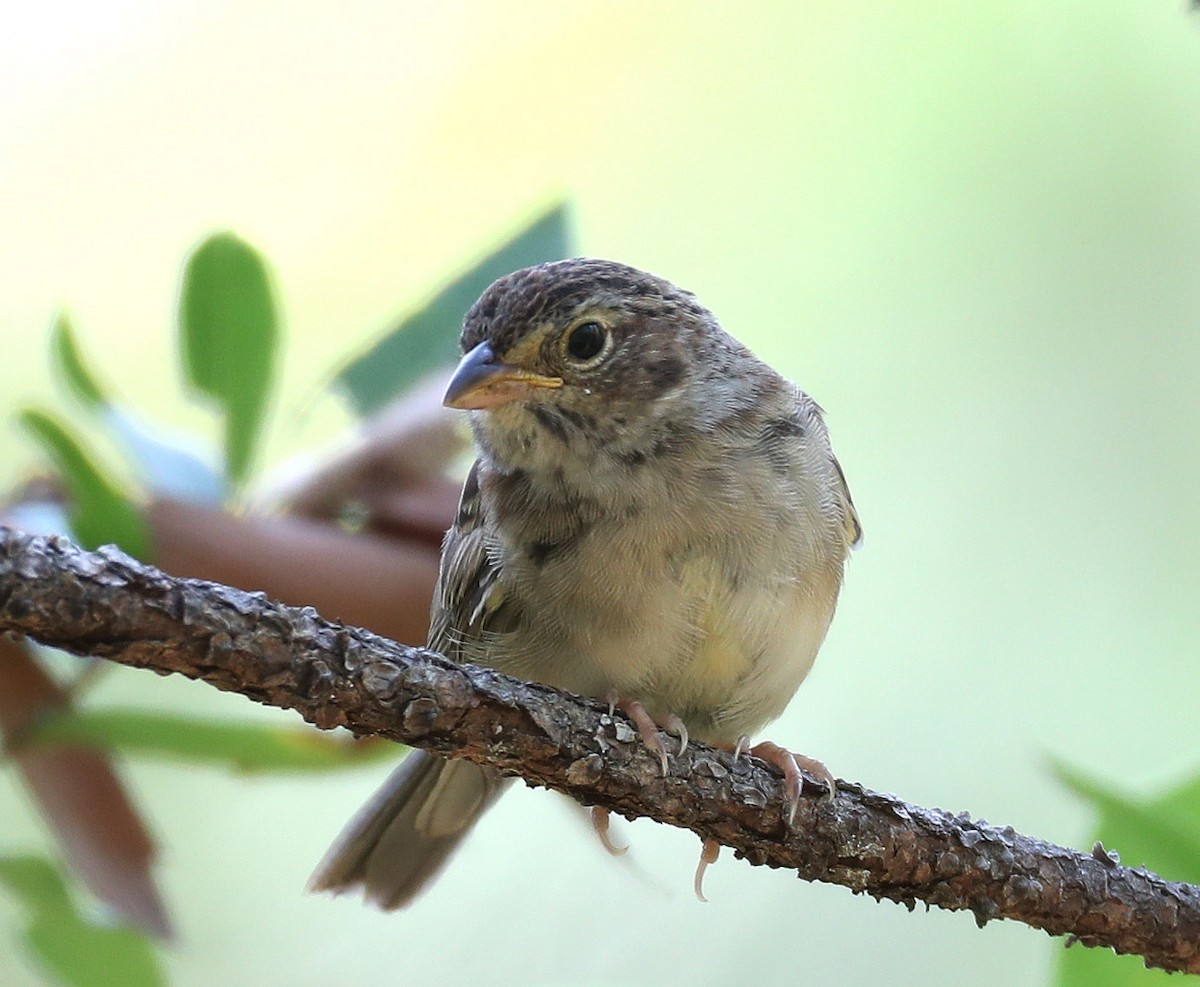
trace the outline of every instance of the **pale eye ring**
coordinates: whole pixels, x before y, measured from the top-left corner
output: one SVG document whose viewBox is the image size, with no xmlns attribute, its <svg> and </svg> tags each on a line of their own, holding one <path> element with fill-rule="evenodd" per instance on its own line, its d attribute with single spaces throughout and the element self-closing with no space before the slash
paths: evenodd
<svg viewBox="0 0 1200 987">
<path fill-rule="evenodd" d="M 566 352 L 573 360 L 584 363 L 591 361 L 603 352 L 608 341 L 608 334 L 605 328 L 598 322 L 589 320 L 579 324 L 572 329 L 566 338 Z"/>
</svg>

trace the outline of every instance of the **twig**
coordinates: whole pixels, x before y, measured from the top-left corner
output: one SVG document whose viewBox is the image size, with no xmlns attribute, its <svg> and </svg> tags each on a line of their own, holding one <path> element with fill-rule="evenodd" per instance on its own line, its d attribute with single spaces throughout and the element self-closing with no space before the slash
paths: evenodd
<svg viewBox="0 0 1200 987">
<path fill-rule="evenodd" d="M 781 780 L 765 763 L 692 744 L 661 778 L 658 760 L 644 749 L 628 721 L 593 701 L 468 665 L 324 620 L 314 610 L 293 608 L 218 584 L 172 578 L 111 548 L 88 554 L 60 539 L 29 536 L 0 526 L 0 627 L 76 653 L 97 655 L 128 665 L 182 674 L 271 705 L 294 709 L 319 728 L 341 727 L 484 763 L 631 818 L 646 816 L 715 840 L 753 863 L 794 869 L 803 879 L 824 881 L 914 907 L 916 900 L 951 910 L 971 910 L 980 925 L 997 918 L 1014 919 L 1085 944 L 1143 956 L 1149 966 L 1200 973 L 1200 887 L 1164 880 L 1142 868 L 1121 867 L 1101 851 L 1083 854 L 959 815 L 927 809 L 842 781 L 835 801 L 819 797 L 819 785 L 801 802 L 792 831 L 785 828 Z"/>
</svg>

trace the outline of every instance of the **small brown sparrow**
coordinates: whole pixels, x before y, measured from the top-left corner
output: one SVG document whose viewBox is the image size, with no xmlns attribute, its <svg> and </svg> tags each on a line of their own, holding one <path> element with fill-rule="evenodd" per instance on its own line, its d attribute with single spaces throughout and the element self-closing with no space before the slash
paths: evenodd
<svg viewBox="0 0 1200 987">
<path fill-rule="evenodd" d="M 848 550 L 861 539 L 860 525 L 817 403 L 727 334 L 694 296 L 651 274 L 605 260 L 573 258 L 517 271 L 493 283 L 466 315 L 461 337 L 463 356 L 443 400 L 450 407 L 470 410 L 478 457 L 466 480 L 457 517 L 445 539 L 428 646 L 448 656 L 593 697 L 617 699 L 667 767 L 666 749 L 656 726 L 741 752 L 746 737 L 780 714 L 810 669 L 834 613 Z M 506 781 L 490 769 L 412 751 L 329 849 L 309 885 L 317 891 L 363 887 L 366 898 L 387 909 L 405 905 L 422 888 L 503 789 Z M 765 742 L 752 750 L 784 769 L 793 809 L 800 792 L 799 762 L 834 790 L 833 779 L 821 764 Z"/>
</svg>

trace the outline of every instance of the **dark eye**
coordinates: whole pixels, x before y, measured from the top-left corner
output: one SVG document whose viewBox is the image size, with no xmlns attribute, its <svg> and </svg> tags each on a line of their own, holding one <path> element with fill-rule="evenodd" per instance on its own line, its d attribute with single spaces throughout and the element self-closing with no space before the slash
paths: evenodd
<svg viewBox="0 0 1200 987">
<path fill-rule="evenodd" d="M 568 354 L 575 360 L 584 361 L 590 360 L 600 353 L 604 347 L 606 340 L 606 331 L 598 322 L 584 322 L 574 328 L 569 334 L 566 345 Z"/>
</svg>

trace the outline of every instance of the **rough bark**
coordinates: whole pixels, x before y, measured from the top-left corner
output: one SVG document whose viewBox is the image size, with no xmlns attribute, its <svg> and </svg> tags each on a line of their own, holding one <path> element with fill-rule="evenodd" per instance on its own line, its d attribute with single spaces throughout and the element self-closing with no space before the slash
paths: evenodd
<svg viewBox="0 0 1200 987">
<path fill-rule="evenodd" d="M 666 778 L 625 719 L 595 702 L 480 668 L 460 665 L 430 651 L 405 647 L 368 632 L 326 621 L 310 608 L 293 608 L 218 584 L 172 578 L 109 548 L 89 554 L 60 539 L 29 536 L 0 527 L 0 628 L 76 653 L 97 655 L 128 665 L 182 674 L 271 705 L 292 708 L 319 728 L 346 727 L 359 735 L 377 735 L 451 756 L 466 757 L 630 817 L 648 816 L 716 841 L 753 863 L 794 869 L 801 878 L 833 883 L 883 899 L 971 911 L 979 924 L 1009 918 L 1091 945 L 1141 955 L 1149 965 L 1200 973 L 1200 887 L 1163 880 L 1145 869 L 1120 866 L 1098 847 L 1091 854 L 1060 847 L 961 815 L 921 807 L 842 781 L 835 801 L 822 798 L 820 785 L 801 801 L 792 830 L 785 826 L 781 778 L 763 762 L 695 745 L 671 761 Z"/>
</svg>

